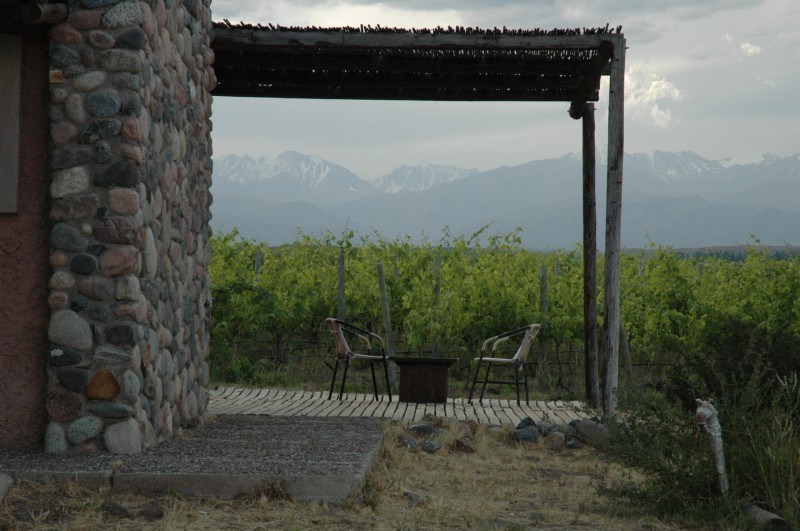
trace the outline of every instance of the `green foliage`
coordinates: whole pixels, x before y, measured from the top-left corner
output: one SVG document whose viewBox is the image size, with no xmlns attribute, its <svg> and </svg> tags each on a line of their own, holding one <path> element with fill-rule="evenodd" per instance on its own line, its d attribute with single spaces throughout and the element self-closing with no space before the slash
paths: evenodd
<svg viewBox="0 0 800 531">
<path fill-rule="evenodd" d="M 642 394 L 627 413 L 624 420 L 611 426 L 613 438 L 604 445 L 604 450 L 614 459 L 640 472 L 642 476 L 614 483 L 609 482 L 601 486 L 601 492 L 610 497 L 632 503 L 638 510 L 656 514 L 659 518 L 682 519 L 709 524 L 719 522 L 728 511 L 718 491 L 717 477 L 706 434 L 699 432 L 691 415 L 659 392 L 648 392 Z"/>
<path fill-rule="evenodd" d="M 583 334 L 583 270 L 581 249 L 543 253 L 522 249 L 518 232 L 487 236 L 488 226 L 467 237 L 452 237 L 447 229 L 438 243 L 411 244 L 408 237 L 387 241 L 377 233 L 357 240 L 353 231 L 316 237 L 300 234 L 294 243 L 275 247 L 241 238 L 236 231 L 212 237 L 212 347 L 217 361 L 236 355 L 235 342 L 256 336 L 275 339 L 277 349 L 286 349 L 295 337 L 318 338 L 321 320 L 337 313 L 337 264 L 340 253 L 345 256 L 346 318 L 378 332 L 383 326 L 376 267 L 379 260 L 383 265 L 396 340 L 409 350 L 430 350 L 435 343 L 444 352 L 471 353 L 490 335 L 532 322 L 543 322 L 542 339 L 580 344 Z M 632 350 L 640 358 L 707 362 L 705 353 L 717 360 L 711 368 L 725 370 L 747 350 L 761 352 L 781 375 L 800 369 L 800 262 L 797 257 L 777 260 L 758 250 L 751 250 L 742 261 L 732 262 L 708 256 L 687 259 L 668 248 L 657 248 L 640 255 L 621 256 L 621 314 Z M 547 315 L 540 314 L 540 270 L 547 269 Z M 719 385 L 696 390 L 717 395 Z M 602 274 L 598 296 L 602 302 Z M 602 256 L 596 270 L 602 273 Z M 697 362 L 690 372 L 700 372 Z"/>
<path fill-rule="evenodd" d="M 654 248 L 642 254 L 621 256 L 621 312 L 634 358 L 670 363 L 670 372 L 642 395 L 626 394 L 627 419 L 609 452 L 646 475 L 643 482 L 608 486 L 608 493 L 636 502 L 660 514 L 708 523 L 720 522 L 727 510 L 719 495 L 707 437 L 695 430 L 691 417 L 695 398 L 714 398 L 720 412 L 732 489 L 737 499 L 753 499 L 798 524 L 800 449 L 800 261 L 797 256 L 776 258 L 756 248 L 733 261 L 706 255 L 686 258 L 668 248 Z M 583 269 L 581 249 L 543 253 L 522 249 L 518 232 L 487 236 L 488 226 L 467 237 L 453 237 L 446 229 L 440 241 L 412 244 L 407 237 L 388 241 L 377 234 L 359 238 L 351 231 L 315 237 L 300 234 L 294 243 L 275 247 L 241 238 L 236 231 L 212 237 L 212 377 L 217 381 L 248 383 L 252 385 L 326 386 L 330 375 L 317 350 L 307 363 L 292 353 L 329 340 L 319 326 L 325 318 L 336 314 L 338 258 L 345 256 L 346 318 L 378 333 L 384 331 L 376 264 L 383 264 L 396 342 L 400 349 L 428 351 L 437 346 L 442 354 L 459 356 L 465 366 L 486 337 L 533 322 L 543 322 L 542 339 L 579 346 L 583 336 Z M 544 267 L 547 275 L 547 314 L 540 313 L 540 273 Z M 272 346 L 270 356 L 249 346 L 253 339 Z M 598 299 L 602 301 L 602 256 L 598 265 Z M 356 377 L 352 385 L 360 386 L 369 379 Z"/>
<path fill-rule="evenodd" d="M 751 378 L 738 393 L 732 393 L 734 400 L 726 401 L 725 427 L 727 460 L 733 487 L 740 499 L 751 499 L 759 505 L 779 514 L 796 526 L 800 525 L 800 381 L 796 372 L 783 377 L 775 377 L 768 379 L 757 377 Z"/>
</svg>

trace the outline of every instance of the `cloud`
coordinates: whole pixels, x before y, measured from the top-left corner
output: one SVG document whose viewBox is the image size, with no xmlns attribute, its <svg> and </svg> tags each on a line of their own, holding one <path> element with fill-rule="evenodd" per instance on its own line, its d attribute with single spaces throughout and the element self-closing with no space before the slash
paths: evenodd
<svg viewBox="0 0 800 531">
<path fill-rule="evenodd" d="M 631 119 L 647 123 L 652 126 L 660 128 L 667 128 L 673 123 L 672 104 L 683 100 L 683 94 L 681 90 L 668 80 L 642 68 L 631 67 L 626 74 L 625 101 L 626 113 Z"/>
<path fill-rule="evenodd" d="M 745 41 L 740 44 L 740 50 L 747 56 L 752 56 L 759 55 L 762 51 L 761 47 L 757 45 Z"/>
<path fill-rule="evenodd" d="M 767 79 L 763 79 L 760 75 L 757 74 L 753 77 L 755 77 L 756 81 L 772 88 L 776 88 L 776 84 L 772 81 Z"/>
</svg>

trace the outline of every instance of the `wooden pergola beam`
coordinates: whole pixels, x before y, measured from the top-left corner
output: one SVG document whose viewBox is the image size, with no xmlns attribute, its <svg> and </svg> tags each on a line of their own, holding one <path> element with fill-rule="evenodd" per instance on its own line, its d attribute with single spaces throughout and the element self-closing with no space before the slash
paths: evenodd
<svg viewBox="0 0 800 531">
<path fill-rule="evenodd" d="M 572 99 L 572 93 L 532 91 L 509 89 L 443 89 L 435 86 L 413 89 L 401 87 L 388 88 L 364 86 L 355 87 L 351 86 L 338 87 L 334 86 L 273 86 L 253 84 L 249 85 L 237 84 L 230 87 L 221 82 L 213 93 L 217 96 L 266 97 L 279 98 L 338 99 L 367 100 L 447 101 L 492 101 L 567 102 Z"/>
<path fill-rule="evenodd" d="M 280 46 L 309 47 L 325 46 L 367 48 L 413 48 L 496 49 L 513 50 L 538 49 L 558 51 L 563 50 L 590 50 L 599 48 L 602 42 L 615 40 L 619 35 L 610 33 L 586 35 L 536 35 L 522 36 L 498 34 L 422 33 L 400 32 L 393 33 L 332 31 L 274 31 L 263 29 L 224 28 L 216 27 L 214 31 L 215 35 L 215 45 L 235 44 L 244 49 Z"/>
<path fill-rule="evenodd" d="M 499 75 L 495 74 L 425 73 L 378 71 L 345 72 L 334 69 L 309 73 L 291 70 L 285 71 L 278 69 L 254 68 L 248 73 L 233 72 L 229 79 L 238 83 L 253 84 L 269 84 L 286 87 L 312 85 L 354 87 L 366 86 L 381 87 L 396 87 L 401 86 L 411 88 L 448 87 L 511 89 L 544 91 L 549 90 L 583 94 L 583 84 L 577 78 L 546 76 L 535 74 Z M 595 86 L 585 98 L 598 90 Z"/>
<path fill-rule="evenodd" d="M 467 56 L 412 56 L 384 51 L 357 49 L 348 50 L 344 53 L 333 50 L 320 52 L 319 49 L 289 48 L 282 47 L 248 52 L 237 50 L 218 49 L 215 69 L 230 69 L 243 66 L 252 67 L 264 67 L 303 71 L 320 66 L 323 62 L 331 69 L 377 70 L 399 72 L 424 72 L 476 74 L 495 71 L 506 72 L 539 72 L 546 71 L 556 75 L 571 75 L 582 74 L 586 69 L 586 61 L 555 61 L 527 55 L 488 55 L 478 58 Z M 601 75 L 609 75 L 610 69 L 605 69 Z"/>
</svg>

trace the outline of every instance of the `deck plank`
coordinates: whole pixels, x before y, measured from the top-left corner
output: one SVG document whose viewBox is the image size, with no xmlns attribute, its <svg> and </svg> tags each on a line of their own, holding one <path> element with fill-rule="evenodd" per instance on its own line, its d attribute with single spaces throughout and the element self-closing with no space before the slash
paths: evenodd
<svg viewBox="0 0 800 531">
<path fill-rule="evenodd" d="M 328 391 L 311 391 L 225 386 L 209 391 L 208 412 L 213 415 L 235 414 L 287 416 L 336 416 L 371 417 L 418 422 L 426 415 L 432 415 L 436 418 L 447 418 L 459 420 L 473 420 L 481 424 L 517 425 L 522 418 L 529 417 L 538 422 L 547 419 L 557 423 L 565 423 L 577 418 L 586 418 L 589 412 L 581 411 L 585 406 L 577 401 L 532 401 L 528 406 L 523 402 L 518 407 L 515 399 L 484 399 L 482 406 L 476 398 L 471 405 L 466 398 L 451 398 L 444 404 L 400 402 L 395 395 L 389 403 L 389 395 L 381 394 L 376 401 L 372 393 L 345 393 L 341 401 L 335 397 L 328 401 Z"/>
</svg>

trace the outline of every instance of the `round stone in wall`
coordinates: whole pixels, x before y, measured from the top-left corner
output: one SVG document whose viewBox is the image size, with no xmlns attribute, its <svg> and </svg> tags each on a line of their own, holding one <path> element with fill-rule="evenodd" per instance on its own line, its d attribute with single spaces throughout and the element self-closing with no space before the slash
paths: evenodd
<svg viewBox="0 0 800 531">
<path fill-rule="evenodd" d="M 94 276 L 83 279 L 79 279 L 78 284 L 78 291 L 82 294 L 96 300 L 102 300 L 106 299 L 112 295 L 114 290 L 113 280 L 101 277 Z"/>
<path fill-rule="evenodd" d="M 139 211 L 139 200 L 140 196 L 138 192 L 127 188 L 110 188 L 108 195 L 108 201 L 110 209 L 117 214 L 124 215 L 132 215 Z"/>
<path fill-rule="evenodd" d="M 133 345 L 136 343 L 137 335 L 132 325 L 128 324 L 117 324 L 119 325 L 110 326 L 106 331 L 105 338 L 108 343 L 119 346 Z"/>
<path fill-rule="evenodd" d="M 48 329 L 48 338 L 53 343 L 62 345 L 79 350 L 85 350 L 90 348 L 93 343 L 93 335 L 89 324 L 73 311 L 69 310 L 61 310 L 53 313 L 51 317 Z"/>
<path fill-rule="evenodd" d="M 116 44 L 118 48 L 122 48 L 134 50 L 140 50 L 144 49 L 147 42 L 147 37 L 143 29 L 138 26 L 125 32 L 117 37 L 117 42 Z"/>
<path fill-rule="evenodd" d="M 82 144 L 93 144 L 99 140 L 108 138 L 112 138 L 120 135 L 122 125 L 120 120 L 114 119 L 104 119 L 92 122 L 82 130 L 78 138 L 78 142 Z"/>
<path fill-rule="evenodd" d="M 95 399 L 110 399 L 115 398 L 119 395 L 120 387 L 112 372 L 108 369 L 100 369 L 91 376 L 86 386 L 85 393 L 88 398 Z"/>
<path fill-rule="evenodd" d="M 110 29 L 128 26 L 140 25 L 143 21 L 144 15 L 143 11 L 139 2 L 121 2 L 110 9 L 103 15 L 102 22 L 102 26 Z"/>
<path fill-rule="evenodd" d="M 51 290 L 67 290 L 71 288 L 75 285 L 75 280 L 73 276 L 69 273 L 65 271 L 56 271 L 51 277 L 48 284 Z"/>
<path fill-rule="evenodd" d="M 58 388 L 48 393 L 46 401 L 46 409 L 52 421 L 57 422 L 71 422 L 81 417 L 81 402 L 79 394 L 61 388 Z"/>
<path fill-rule="evenodd" d="M 151 228 L 148 227 L 145 234 L 145 245 L 143 253 L 143 273 L 147 279 L 154 280 L 157 272 L 158 263 L 157 250 L 153 233 Z"/>
<path fill-rule="evenodd" d="M 80 55 L 67 46 L 60 44 L 56 44 L 51 47 L 50 60 L 54 66 L 61 67 L 72 65 L 80 63 Z"/>
<path fill-rule="evenodd" d="M 46 454 L 58 454 L 66 452 L 67 446 L 66 436 L 63 427 L 59 424 L 52 422 L 47 427 L 45 438 L 45 446 L 44 450 Z"/>
<path fill-rule="evenodd" d="M 101 346 L 96 349 L 93 358 L 94 362 L 98 364 L 110 366 L 121 366 L 126 367 L 131 364 L 133 357 L 132 353 L 120 348 L 108 346 Z"/>
<path fill-rule="evenodd" d="M 105 50 L 112 48 L 115 43 L 114 37 L 110 34 L 104 31 L 98 30 L 90 31 L 87 38 L 89 43 L 94 49 Z"/>
<path fill-rule="evenodd" d="M 128 420 L 114 424 L 108 427 L 104 434 L 104 441 L 109 452 L 116 454 L 130 455 L 142 453 L 142 444 L 141 435 L 138 424 L 135 419 L 131 418 Z"/>
<path fill-rule="evenodd" d="M 96 271 L 98 267 L 98 263 L 97 258 L 89 254 L 79 254 L 72 257 L 70 261 L 70 270 L 78 274 L 86 276 L 90 275 Z"/>
<path fill-rule="evenodd" d="M 99 203 L 99 197 L 95 194 L 92 193 L 84 195 L 75 195 L 54 200 L 50 214 L 51 221 L 62 221 L 75 220 L 89 217 L 97 210 Z"/>
<path fill-rule="evenodd" d="M 51 229 L 50 242 L 54 248 L 70 252 L 83 252 L 88 246 L 88 240 L 81 234 L 80 230 L 70 225 L 63 223 L 58 223 Z"/>
<path fill-rule="evenodd" d="M 141 293 L 140 283 L 138 277 L 134 275 L 119 276 L 116 281 L 115 292 L 115 300 L 122 300 L 137 301 Z"/>
<path fill-rule="evenodd" d="M 80 363 L 83 358 L 82 354 L 76 350 L 61 346 L 51 345 L 47 351 L 47 358 L 49 363 L 54 366 L 61 366 L 74 365 Z"/>
<path fill-rule="evenodd" d="M 138 397 L 141 390 L 141 382 L 138 376 L 130 370 L 126 370 L 122 377 L 122 387 L 121 398 L 129 402 L 134 403 Z"/>
<path fill-rule="evenodd" d="M 116 90 L 110 89 L 101 89 L 93 92 L 86 97 L 85 104 L 88 111 L 94 116 L 103 118 L 113 116 L 119 112 L 121 105 L 121 100 L 119 95 Z"/>
<path fill-rule="evenodd" d="M 87 92 L 96 88 L 103 84 L 105 80 L 105 74 L 101 71 L 91 71 L 75 77 L 72 82 L 75 90 L 82 92 Z"/>
<path fill-rule="evenodd" d="M 100 418 L 93 416 L 85 416 L 71 423 L 66 430 L 67 439 L 74 445 L 78 445 L 101 434 L 103 429 L 103 422 Z"/>
<path fill-rule="evenodd" d="M 85 166 L 78 166 L 57 172 L 54 176 L 50 189 L 51 196 L 55 199 L 68 195 L 82 192 L 88 189 L 90 182 L 89 172 Z"/>
<path fill-rule="evenodd" d="M 56 373 L 59 382 L 68 390 L 78 393 L 83 392 L 88 382 L 88 370 L 72 367 L 64 367 L 59 369 Z"/>
</svg>

